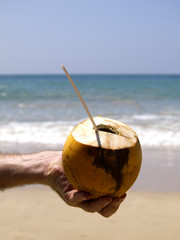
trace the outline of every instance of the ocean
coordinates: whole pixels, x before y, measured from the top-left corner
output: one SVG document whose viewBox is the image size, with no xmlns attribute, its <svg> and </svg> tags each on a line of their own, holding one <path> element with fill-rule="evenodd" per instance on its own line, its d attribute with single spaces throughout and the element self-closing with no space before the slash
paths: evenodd
<svg viewBox="0 0 180 240">
<path fill-rule="evenodd" d="M 149 147 L 180 148 L 180 75 L 95 75 L 72 75 L 71 76 L 85 101 L 93 117 L 100 116 L 119 120 L 131 126 L 137 133 L 143 147 Z M 0 75 L 0 143 L 15 144 L 32 143 L 39 144 L 63 146 L 66 139 L 73 127 L 88 117 L 80 101 L 68 79 L 65 75 Z"/>
</svg>

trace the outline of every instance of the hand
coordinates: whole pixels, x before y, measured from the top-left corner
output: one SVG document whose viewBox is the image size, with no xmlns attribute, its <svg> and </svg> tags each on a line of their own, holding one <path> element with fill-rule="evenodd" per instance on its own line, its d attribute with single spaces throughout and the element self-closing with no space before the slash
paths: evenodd
<svg viewBox="0 0 180 240">
<path fill-rule="evenodd" d="M 59 195 L 67 204 L 71 206 L 78 207 L 88 212 L 93 212 L 91 213 L 97 212 L 103 216 L 105 217 L 109 217 L 115 213 L 118 210 L 119 206 L 125 198 L 127 194 L 125 194 L 121 197 L 111 198 L 113 197 L 105 196 L 101 197 L 97 199 L 91 199 L 91 195 L 88 193 L 79 191 L 73 188 L 66 177 L 63 169 L 62 162 L 62 152 L 48 152 L 54 155 L 49 158 L 48 168 L 46 174 L 48 178 L 48 185 L 50 185 Z"/>
</svg>

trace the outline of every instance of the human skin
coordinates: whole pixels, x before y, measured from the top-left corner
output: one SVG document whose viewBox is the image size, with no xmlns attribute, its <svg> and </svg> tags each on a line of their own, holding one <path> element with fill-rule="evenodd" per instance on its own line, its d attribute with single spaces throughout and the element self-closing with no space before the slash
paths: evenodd
<svg viewBox="0 0 180 240">
<path fill-rule="evenodd" d="M 125 199 L 126 195 L 125 193 L 122 197 L 113 198 L 108 196 L 101 197 L 97 199 L 91 199 L 90 193 L 84 192 L 79 191 L 73 188 L 67 179 L 64 172 L 62 164 L 62 151 L 46 151 L 42 152 L 29 154 L 20 155 L 16 154 L 8 155 L 10 154 L 0 154 L 0 190 L 4 190 L 8 188 L 32 184 L 39 184 L 46 185 L 50 187 L 57 192 L 57 193 L 69 206 L 78 207 L 88 212 L 97 212 L 105 217 L 109 217 L 115 213 L 118 209 L 121 203 Z"/>
</svg>

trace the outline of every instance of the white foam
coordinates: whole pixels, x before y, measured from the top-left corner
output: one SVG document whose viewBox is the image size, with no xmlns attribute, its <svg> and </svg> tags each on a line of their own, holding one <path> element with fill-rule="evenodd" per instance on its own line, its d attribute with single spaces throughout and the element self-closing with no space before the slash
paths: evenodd
<svg viewBox="0 0 180 240">
<path fill-rule="evenodd" d="M 23 122 L 11 122 L 11 123 L 0 125 L 0 141 L 8 142 L 25 143 L 31 142 L 35 143 L 54 144 L 64 144 L 65 141 L 68 135 L 74 126 L 64 122 L 63 123 L 59 122 L 29 122 L 31 123 Z"/>
<path fill-rule="evenodd" d="M 80 121 L 76 122 L 64 121 L 60 122 L 60 121 L 55 122 L 9 122 L 0 124 L 0 141 L 3 142 L 28 143 L 54 144 L 63 145 L 67 137 L 71 131 Z M 120 120 L 130 125 L 136 132 L 141 142 L 142 146 L 154 147 L 163 146 L 167 147 L 169 146 L 180 147 L 180 122 L 175 118 L 172 122 L 168 115 L 166 118 L 162 118 L 160 122 L 158 118 L 157 120 L 149 121 L 152 116 L 139 116 L 140 121 L 135 121 L 134 116 L 131 116 L 131 119 L 124 118 Z M 155 119 L 156 115 L 152 118 Z"/>
<path fill-rule="evenodd" d="M 132 115 L 132 119 L 136 120 L 134 119 L 141 120 L 155 120 L 159 118 L 159 116 L 154 114 L 150 114 L 138 115 L 134 114 L 136 115 Z"/>
<path fill-rule="evenodd" d="M 123 116 L 123 121 L 130 125 L 137 133 L 141 142 L 143 146 L 155 147 L 162 146 L 168 147 L 168 146 L 172 147 L 172 146 L 176 147 L 180 146 L 180 115 L 178 114 L 173 115 L 163 114 L 156 115 L 154 114 L 143 114 L 141 115 L 140 115 Z"/>
<path fill-rule="evenodd" d="M 174 132 L 169 130 L 153 129 L 149 129 L 147 128 L 145 129 L 135 126 L 135 130 L 138 135 L 139 138 L 142 145 L 142 146 L 153 147 L 157 147 L 161 146 L 168 147 L 179 147 L 180 145 L 180 132 Z"/>
</svg>

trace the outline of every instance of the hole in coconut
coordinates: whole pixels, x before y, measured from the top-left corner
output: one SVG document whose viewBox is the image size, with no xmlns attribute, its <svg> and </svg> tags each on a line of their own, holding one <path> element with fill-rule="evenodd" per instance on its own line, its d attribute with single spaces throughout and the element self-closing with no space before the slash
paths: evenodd
<svg viewBox="0 0 180 240">
<path fill-rule="evenodd" d="M 100 124 L 101 125 L 97 125 L 97 127 L 98 131 L 102 131 L 107 132 L 118 135 L 119 133 L 116 129 L 111 126 Z"/>
</svg>

